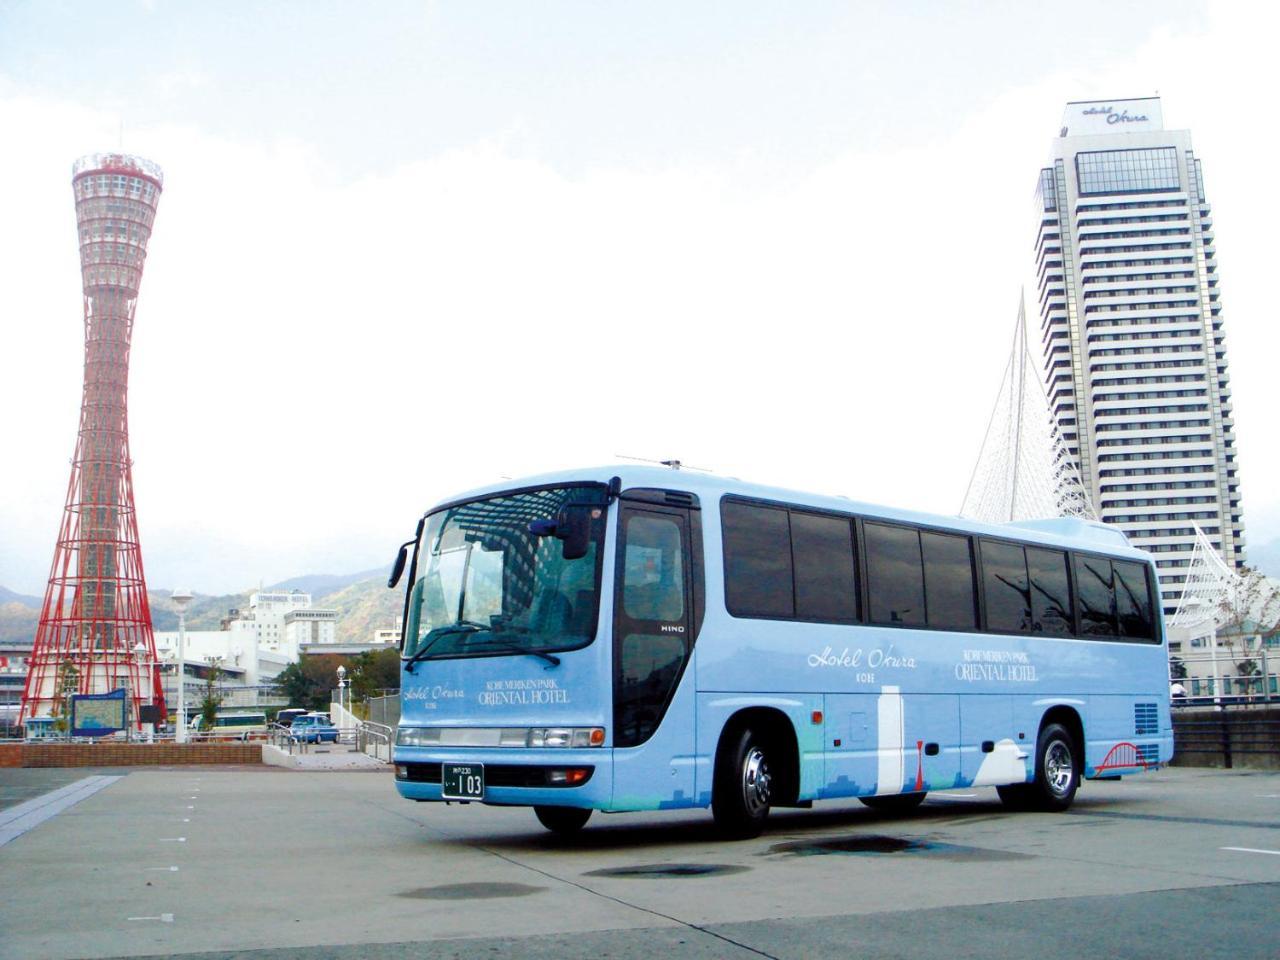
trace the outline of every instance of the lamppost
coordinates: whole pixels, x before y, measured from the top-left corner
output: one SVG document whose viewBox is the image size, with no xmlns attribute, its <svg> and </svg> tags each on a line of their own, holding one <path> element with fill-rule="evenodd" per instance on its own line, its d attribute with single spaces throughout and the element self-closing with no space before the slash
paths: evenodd
<svg viewBox="0 0 1280 960">
<path fill-rule="evenodd" d="M 138 727 L 140 736 L 148 742 L 152 742 L 153 725 L 149 723 L 143 724 L 141 710 L 143 705 L 153 703 L 155 698 L 154 684 L 155 680 L 154 664 L 145 659 L 147 649 L 141 641 L 134 645 L 133 651 L 138 668 L 139 681 L 137 690 L 138 712 Z M 145 674 L 146 678 L 145 687 L 142 679 Z"/>
<path fill-rule="evenodd" d="M 187 740 L 185 690 L 185 608 L 192 599 L 191 591 L 184 589 L 178 589 L 173 592 L 171 599 L 177 607 L 179 622 L 177 656 L 177 722 L 175 734 L 175 742 L 184 744 Z"/>
<path fill-rule="evenodd" d="M 346 676 L 346 670 L 344 666 L 340 664 L 337 668 L 338 686 L 338 692 L 339 698 L 338 703 L 339 707 L 345 709 L 343 701 L 343 688 L 347 685 Z"/>
</svg>

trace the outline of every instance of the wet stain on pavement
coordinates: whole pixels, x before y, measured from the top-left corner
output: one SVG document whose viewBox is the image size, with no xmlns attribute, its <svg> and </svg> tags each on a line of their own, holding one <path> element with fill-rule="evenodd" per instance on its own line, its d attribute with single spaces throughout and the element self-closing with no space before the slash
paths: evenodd
<svg viewBox="0 0 1280 960">
<path fill-rule="evenodd" d="M 653 879 L 662 879 L 700 877 L 744 872 L 751 868 L 742 866 L 718 864 L 690 863 L 667 863 L 663 864 L 641 865 L 602 869 L 588 872 L 583 876 Z"/>
<path fill-rule="evenodd" d="M 801 856 L 842 855 L 876 856 L 881 855 L 923 855 L 950 861 L 989 862 L 1028 859 L 1029 855 L 1013 852 L 965 846 L 916 838 L 911 839 L 876 835 L 851 835 L 779 843 L 770 847 L 768 853 Z"/>
<path fill-rule="evenodd" d="M 401 892 L 398 896 L 415 899 L 436 900 L 469 900 L 507 898 L 525 896 L 543 891 L 548 888 L 517 883 L 494 882 L 487 882 L 453 884 L 422 888 Z"/>
</svg>

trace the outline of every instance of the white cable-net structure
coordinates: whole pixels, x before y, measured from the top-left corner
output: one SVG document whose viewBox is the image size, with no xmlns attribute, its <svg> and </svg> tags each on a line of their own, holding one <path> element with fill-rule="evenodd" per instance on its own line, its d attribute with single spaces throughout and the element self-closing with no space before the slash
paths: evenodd
<svg viewBox="0 0 1280 960">
<path fill-rule="evenodd" d="M 988 428 L 960 512 L 962 516 L 990 522 L 1069 516 L 1098 519 L 1075 462 L 1053 416 L 1045 390 L 1026 338 L 1025 304 L 1020 304 L 1012 349 Z"/>
<path fill-rule="evenodd" d="M 1245 580 L 1225 562 L 1219 552 L 1211 543 L 1203 531 L 1196 524 L 1196 541 L 1183 590 L 1172 618 L 1168 621 L 1170 626 L 1189 628 L 1205 626 L 1215 630 L 1226 625 L 1232 617 L 1233 600 L 1245 587 Z"/>
</svg>

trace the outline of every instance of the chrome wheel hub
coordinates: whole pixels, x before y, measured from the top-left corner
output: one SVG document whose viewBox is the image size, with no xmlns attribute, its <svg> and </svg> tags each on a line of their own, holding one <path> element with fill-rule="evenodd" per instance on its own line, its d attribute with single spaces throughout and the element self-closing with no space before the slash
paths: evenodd
<svg viewBox="0 0 1280 960">
<path fill-rule="evenodd" d="M 1065 796 L 1069 791 L 1073 776 L 1073 761 L 1071 751 L 1067 744 L 1059 740 L 1055 740 L 1049 746 L 1046 752 L 1044 770 L 1048 788 L 1056 796 Z"/>
<path fill-rule="evenodd" d="M 746 808 L 754 815 L 769 807 L 771 794 L 771 777 L 767 758 L 762 750 L 757 747 L 752 747 L 747 756 L 743 768 L 743 788 Z"/>
</svg>

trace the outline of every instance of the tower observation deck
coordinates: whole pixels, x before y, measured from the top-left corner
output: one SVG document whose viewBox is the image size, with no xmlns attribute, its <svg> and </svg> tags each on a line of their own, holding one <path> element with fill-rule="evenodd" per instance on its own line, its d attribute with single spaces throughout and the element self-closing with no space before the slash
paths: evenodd
<svg viewBox="0 0 1280 960">
<path fill-rule="evenodd" d="M 134 507 L 127 413 L 128 362 L 137 298 L 163 178 L 160 168 L 150 161 L 123 154 L 94 154 L 76 161 L 72 177 L 81 259 L 85 345 L 82 407 L 68 490 L 23 695 L 21 718 L 61 713 L 70 693 L 103 693 L 122 688 L 128 690 L 133 725 L 140 726 L 140 705 L 164 706 Z"/>
</svg>

